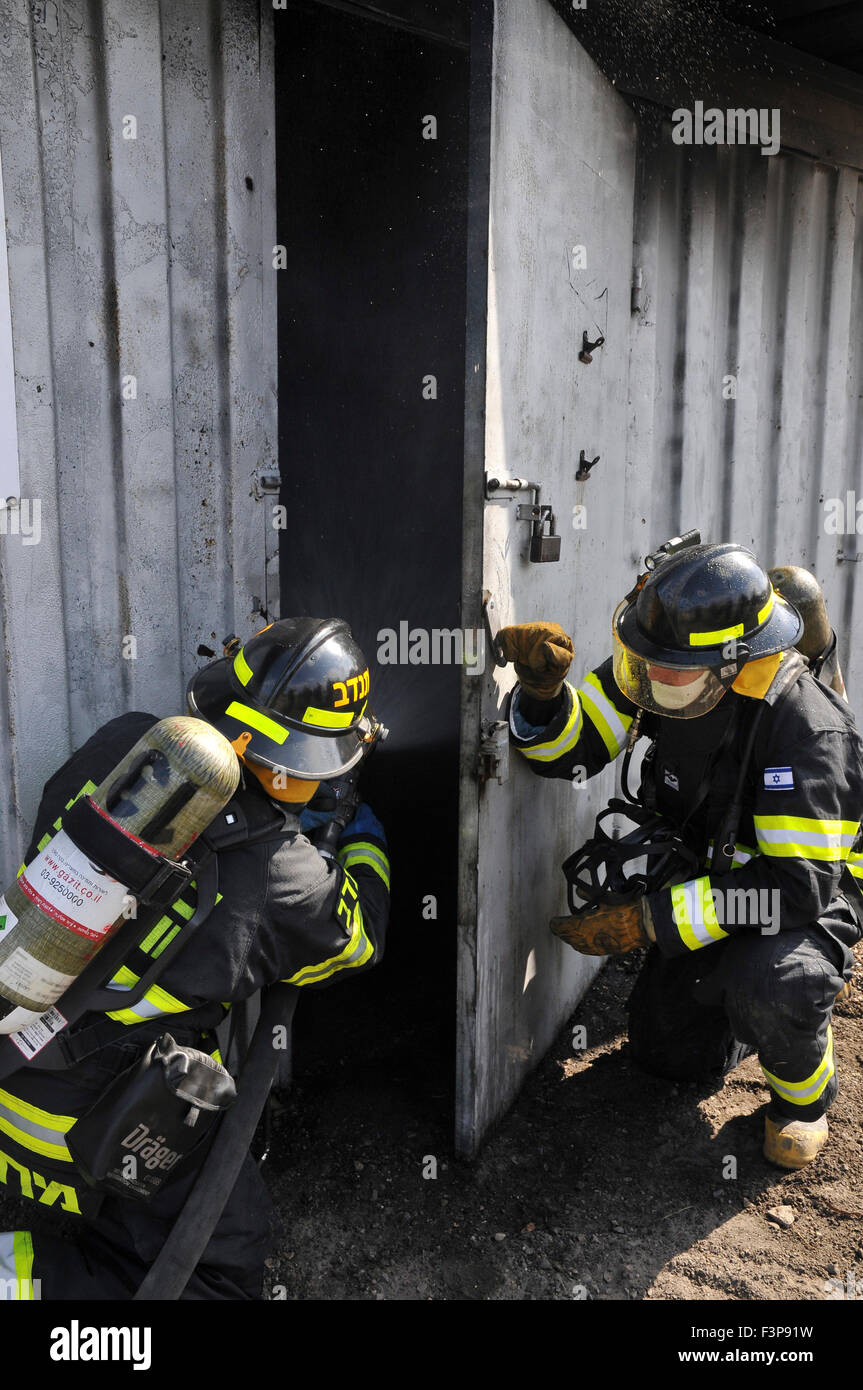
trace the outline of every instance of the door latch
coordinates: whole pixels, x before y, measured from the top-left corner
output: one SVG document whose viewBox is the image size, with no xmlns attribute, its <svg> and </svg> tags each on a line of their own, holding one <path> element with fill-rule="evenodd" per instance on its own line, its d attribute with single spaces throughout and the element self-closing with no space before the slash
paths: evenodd
<svg viewBox="0 0 863 1390">
<path fill-rule="evenodd" d="M 501 667 L 506 666 L 507 662 L 503 654 L 498 638 L 501 626 L 495 599 L 490 590 L 482 589 L 482 601 L 483 615 L 493 657 L 496 664 Z"/>
<path fill-rule="evenodd" d="M 506 721 L 483 721 L 481 727 L 481 739 L 478 755 L 478 777 L 481 787 L 494 778 L 501 786 L 508 776 L 509 756 L 509 733 Z"/>
<path fill-rule="evenodd" d="M 541 484 L 518 478 L 503 480 L 486 475 L 485 493 L 487 499 L 498 492 L 509 492 L 528 491 L 533 493 L 533 504 L 518 504 L 516 514 L 518 520 L 527 520 L 531 522 L 531 533 L 529 555 L 530 562 L 554 562 L 560 560 L 561 537 L 556 534 L 554 513 L 551 504 L 540 504 Z"/>
</svg>

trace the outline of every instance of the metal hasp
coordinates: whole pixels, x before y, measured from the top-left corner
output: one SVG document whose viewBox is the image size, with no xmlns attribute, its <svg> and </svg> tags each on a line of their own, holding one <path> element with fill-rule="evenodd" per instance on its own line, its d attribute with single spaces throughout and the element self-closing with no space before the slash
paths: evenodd
<svg viewBox="0 0 863 1390">
<path fill-rule="evenodd" d="M 483 615 L 493 657 L 496 665 L 500 667 L 506 666 L 507 662 L 498 640 L 498 636 L 500 629 L 500 621 L 494 597 L 488 589 L 482 589 L 482 605 Z"/>
<path fill-rule="evenodd" d="M 585 450 L 581 449 L 579 457 L 579 467 L 575 475 L 576 480 L 581 481 L 589 480 L 590 476 L 590 471 L 600 460 L 599 454 L 591 460 L 587 460 L 585 454 Z"/>
<path fill-rule="evenodd" d="M 539 563 L 560 561 L 561 537 L 556 534 L 554 513 L 550 504 L 540 504 L 541 484 L 523 479 L 500 479 L 486 475 L 485 494 L 487 499 L 500 492 L 531 491 L 534 499 L 532 504 L 518 504 L 516 514 L 518 520 L 529 520 L 532 525 L 529 555 L 530 562 Z"/>
<path fill-rule="evenodd" d="M 253 483 L 253 491 L 256 499 L 261 500 L 268 495 L 279 495 L 282 479 L 280 473 L 273 471 L 263 470 L 255 477 Z"/>
<path fill-rule="evenodd" d="M 583 335 L 582 348 L 578 355 L 578 360 L 587 365 L 591 364 L 593 351 L 604 344 L 605 338 L 601 335 L 593 342 L 589 341 L 587 331 L 583 331 Z"/>
<path fill-rule="evenodd" d="M 502 786 L 508 775 L 509 755 L 509 734 L 507 721 L 483 721 L 481 728 L 482 735 L 477 758 L 477 772 L 480 786 L 484 786 L 488 781 L 494 779 Z"/>
</svg>

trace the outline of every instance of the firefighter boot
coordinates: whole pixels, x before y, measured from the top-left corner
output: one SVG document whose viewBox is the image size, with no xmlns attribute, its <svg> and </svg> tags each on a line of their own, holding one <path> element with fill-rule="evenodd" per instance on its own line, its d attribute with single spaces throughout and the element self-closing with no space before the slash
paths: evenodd
<svg viewBox="0 0 863 1390">
<path fill-rule="evenodd" d="M 826 1114 L 813 1121 L 792 1120 L 782 1116 L 774 1118 L 768 1113 L 765 1117 L 765 1135 L 763 1153 L 767 1160 L 785 1169 L 799 1169 L 810 1163 L 826 1144 L 829 1132 Z"/>
</svg>

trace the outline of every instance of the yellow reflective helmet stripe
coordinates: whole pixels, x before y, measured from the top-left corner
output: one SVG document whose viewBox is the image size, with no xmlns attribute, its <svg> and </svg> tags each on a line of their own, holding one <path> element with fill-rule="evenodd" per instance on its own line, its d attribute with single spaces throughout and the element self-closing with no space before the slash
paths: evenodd
<svg viewBox="0 0 863 1390">
<path fill-rule="evenodd" d="M 633 717 L 617 709 L 605 693 L 597 676 L 591 672 L 585 678 L 577 693 L 584 704 L 585 713 L 599 733 L 612 759 L 616 757 L 626 743 L 627 734 Z"/>
<path fill-rule="evenodd" d="M 521 750 L 526 758 L 542 762 L 553 761 L 574 748 L 580 738 L 582 725 L 582 710 L 578 695 L 574 689 L 567 682 L 573 701 L 572 710 L 563 728 L 555 738 Z"/>
<path fill-rule="evenodd" d="M 859 829 L 859 822 L 847 820 L 825 820 L 804 817 L 755 815 L 753 819 L 761 852 L 772 857 L 798 857 L 830 861 L 846 860 Z"/>
<path fill-rule="evenodd" d="M 238 679 L 245 687 L 252 678 L 253 672 L 245 658 L 242 647 L 234 659 L 233 668 Z"/>
<path fill-rule="evenodd" d="M 742 622 L 720 630 L 690 633 L 688 641 L 691 646 L 716 645 L 725 640 L 744 636 L 745 626 Z M 770 614 L 774 604 L 774 592 L 771 586 L 770 594 L 766 603 L 757 616 L 756 626 L 760 626 Z"/>
<path fill-rule="evenodd" d="M 308 706 L 303 715 L 303 722 L 325 728 L 343 728 L 348 726 L 359 716 L 350 711 L 330 711 Z"/>
<path fill-rule="evenodd" d="M 761 1069 L 771 1088 L 781 1097 L 791 1103 L 803 1106 L 810 1104 L 819 1098 L 822 1094 L 835 1072 L 832 1028 L 828 1024 L 827 1043 L 824 1056 L 815 1071 L 807 1078 L 802 1081 L 794 1082 L 785 1081 L 770 1072 L 762 1065 Z"/>
<path fill-rule="evenodd" d="M 254 729 L 268 737 L 278 744 L 284 743 L 289 735 L 289 731 L 265 715 L 246 705 L 232 700 L 225 711 L 226 715 Z"/>
<path fill-rule="evenodd" d="M 69 1163 L 73 1161 L 64 1137 L 75 1123 L 77 1117 L 53 1114 L 0 1089 L 0 1130 L 24 1148 L 54 1160 Z"/>
<path fill-rule="evenodd" d="M 729 934 L 718 924 L 712 895 L 709 875 L 671 887 L 670 891 L 673 917 L 681 939 L 689 950 L 695 950 L 726 938 Z"/>
</svg>

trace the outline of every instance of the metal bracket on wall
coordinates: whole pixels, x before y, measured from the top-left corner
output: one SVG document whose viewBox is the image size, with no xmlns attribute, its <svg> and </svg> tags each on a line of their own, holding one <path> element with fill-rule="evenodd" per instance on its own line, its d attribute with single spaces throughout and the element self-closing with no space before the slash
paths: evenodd
<svg viewBox="0 0 863 1390">
<path fill-rule="evenodd" d="M 579 457 L 579 467 L 575 475 L 576 480 L 582 481 L 590 479 L 590 471 L 600 460 L 599 454 L 591 460 L 587 460 L 585 454 L 585 450 L 581 449 Z"/>
<path fill-rule="evenodd" d="M 481 727 L 481 740 L 478 753 L 477 774 L 481 787 L 494 778 L 501 786 L 508 776 L 509 754 L 509 731 L 506 721 L 483 721 Z"/>
<path fill-rule="evenodd" d="M 601 335 L 593 342 L 589 341 L 587 331 L 583 331 L 582 349 L 578 355 L 578 359 L 586 365 L 590 365 L 592 361 L 592 354 L 595 349 L 600 347 L 605 343 L 605 338 Z"/>
<path fill-rule="evenodd" d="M 486 475 L 485 492 L 487 501 L 496 493 L 526 491 L 534 492 L 533 504 L 518 504 L 516 513 L 517 519 L 530 521 L 532 525 L 529 555 L 530 561 L 535 563 L 554 562 L 560 559 L 561 537 L 556 534 L 554 513 L 551 504 L 540 504 L 541 484 L 523 479 L 501 479 Z M 545 531 L 546 523 L 549 529 Z"/>
<path fill-rule="evenodd" d="M 281 487 L 281 475 L 276 471 L 264 470 L 255 477 L 253 484 L 254 495 L 257 500 L 262 500 L 267 496 L 278 495 Z"/>
</svg>

